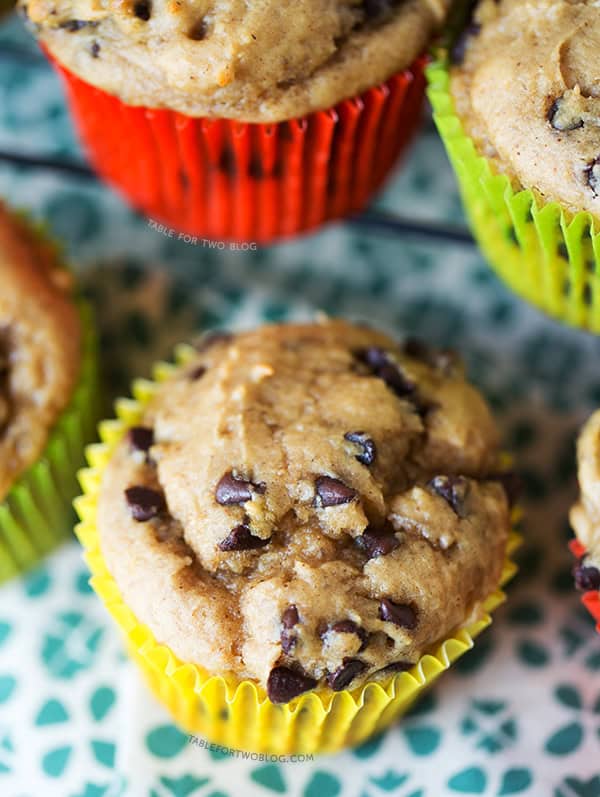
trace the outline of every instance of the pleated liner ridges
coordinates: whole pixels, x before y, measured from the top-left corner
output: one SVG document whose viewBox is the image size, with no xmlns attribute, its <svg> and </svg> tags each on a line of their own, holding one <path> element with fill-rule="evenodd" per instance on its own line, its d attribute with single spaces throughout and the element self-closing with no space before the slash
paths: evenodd
<svg viewBox="0 0 600 797">
<path fill-rule="evenodd" d="M 85 550 L 85 557 L 92 573 L 91 583 L 124 633 L 129 651 L 140 667 L 157 698 L 169 709 L 176 722 L 188 732 L 201 734 L 213 742 L 248 751 L 281 754 L 333 751 L 359 743 L 389 724 L 409 707 L 418 695 L 459 657 L 473 646 L 473 639 L 492 621 L 489 615 L 505 598 L 500 588 L 485 600 L 483 616 L 433 648 L 409 672 L 398 674 L 382 684 L 372 683 L 352 691 L 333 692 L 327 688 L 300 696 L 287 705 L 272 705 L 261 687 L 249 681 L 240 682 L 230 677 L 211 675 L 197 665 L 180 661 L 168 647 L 158 644 L 149 629 L 140 623 L 124 602 L 101 554 L 96 523 L 97 502 L 102 473 L 116 445 L 129 427 L 139 422 L 145 406 L 156 390 L 158 382 L 167 379 L 175 366 L 160 362 L 155 368 L 154 381 L 138 380 L 133 385 L 134 399 L 119 399 L 116 404 L 117 419 L 102 422 L 99 429 L 102 442 L 88 447 L 87 454 L 90 467 L 80 472 L 80 480 L 84 493 L 75 503 L 81 522 L 76 530 Z M 512 533 L 502 579 L 502 585 L 512 577 L 516 569 L 508 557 L 518 545 L 518 535 Z M 187 363 L 196 353 L 191 347 L 182 345 L 176 349 L 176 362 Z"/>
<path fill-rule="evenodd" d="M 434 118 L 459 182 L 461 193 L 474 235 L 486 258 L 499 275 L 517 294 L 555 318 L 574 326 L 600 332 L 600 222 L 586 212 L 570 213 L 557 203 L 544 203 L 530 190 L 515 190 L 506 174 L 495 174 L 492 162 L 479 155 L 472 139 L 467 135 L 455 111 L 449 85 L 450 78 L 446 61 L 442 59 L 427 68 L 428 95 L 434 110 Z"/>
<path fill-rule="evenodd" d="M 590 591 L 582 595 L 582 602 L 587 608 L 593 617 L 597 622 L 597 629 L 600 634 L 600 593 L 597 591 Z M 570 549 L 574 556 L 580 559 L 583 557 L 586 551 L 584 546 L 577 540 L 572 540 L 569 544 Z"/>
<path fill-rule="evenodd" d="M 82 363 L 78 384 L 67 408 L 56 423 L 42 456 L 16 483 L 0 506 L 0 583 L 32 567 L 72 532 L 74 517 L 72 502 L 78 492 L 77 471 L 84 463 L 84 448 L 93 438 L 98 416 L 96 345 L 90 309 L 86 304 L 80 303 L 83 337 Z"/>
<path fill-rule="evenodd" d="M 354 99 L 343 101 L 336 108 L 278 124 L 250 124 L 222 119 L 193 118 L 176 112 L 125 105 L 116 97 L 89 85 L 52 59 L 66 86 L 70 108 L 91 162 L 100 175 L 146 215 L 173 228 L 201 238 L 264 243 L 294 235 L 362 209 L 382 183 L 419 124 L 425 84 L 424 72 L 425 58 L 421 57 L 407 70 Z"/>
</svg>

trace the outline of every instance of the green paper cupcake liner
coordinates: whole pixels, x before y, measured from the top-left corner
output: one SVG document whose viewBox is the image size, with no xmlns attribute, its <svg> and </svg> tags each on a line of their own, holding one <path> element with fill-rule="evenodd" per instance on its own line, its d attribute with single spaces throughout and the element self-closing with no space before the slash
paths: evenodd
<svg viewBox="0 0 600 797">
<path fill-rule="evenodd" d="M 90 307 L 82 300 L 78 300 L 82 329 L 82 356 L 79 378 L 70 402 L 53 427 L 42 455 L 15 483 L 4 500 L 0 504 L 0 584 L 31 568 L 72 533 L 75 517 L 72 501 L 80 493 L 76 472 L 85 463 L 84 448 L 95 436 L 95 425 L 99 415 L 96 341 Z"/>
<path fill-rule="evenodd" d="M 496 173 L 493 162 L 478 153 L 474 141 L 467 135 L 455 110 L 450 84 L 448 61 L 445 55 L 427 67 L 428 94 L 434 113 L 434 119 L 457 177 L 461 194 L 474 236 L 491 266 L 515 293 L 553 317 L 570 325 L 600 334 L 600 221 L 587 212 L 573 213 L 555 202 L 545 202 L 530 189 L 515 189 L 507 175 Z"/>
</svg>

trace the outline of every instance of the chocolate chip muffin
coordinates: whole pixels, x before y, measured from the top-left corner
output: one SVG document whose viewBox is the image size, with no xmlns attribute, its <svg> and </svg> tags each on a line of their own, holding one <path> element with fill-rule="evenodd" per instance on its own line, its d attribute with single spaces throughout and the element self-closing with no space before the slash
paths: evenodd
<svg viewBox="0 0 600 797">
<path fill-rule="evenodd" d="M 57 261 L 55 248 L 35 235 L 27 224 L 13 215 L 0 203 L 0 275 L 2 288 L 0 292 L 0 502 L 4 499 L 17 479 L 42 454 L 50 431 L 72 396 L 80 368 L 80 323 L 77 307 L 71 302 L 71 278 Z"/>
<path fill-rule="evenodd" d="M 332 106 L 379 83 L 409 66 L 424 47 L 444 16 L 449 0 L 226 0 L 132 0 L 98 3 L 87 0 L 21 0 L 20 8 L 34 26 L 41 41 L 60 62 L 89 83 L 119 97 L 128 104 L 176 110 L 189 115 L 240 119 L 247 122 L 276 122 Z"/>
<path fill-rule="evenodd" d="M 473 139 L 480 154 L 493 160 L 497 171 L 506 173 L 517 187 L 532 188 L 543 201 L 557 201 L 573 212 L 588 211 L 600 218 L 600 87 L 598 81 L 598 54 L 600 50 L 600 30 L 597 1 L 588 0 L 480 0 L 474 18 L 454 52 L 455 65 L 451 71 L 451 90 L 458 114 L 467 132 Z"/>
<path fill-rule="evenodd" d="M 586 554 L 573 571 L 577 587 L 583 591 L 600 590 L 600 416 L 599 410 L 589 420 L 582 430 L 578 442 L 578 475 L 581 494 L 578 503 L 572 508 L 570 518 L 572 526 L 579 540 L 585 546 Z"/>
<path fill-rule="evenodd" d="M 486 403 L 465 378 L 461 364 L 452 352 L 438 352 L 411 341 L 400 345 L 381 333 L 338 320 L 313 324 L 270 326 L 234 336 L 222 334 L 203 339 L 191 364 L 177 369 L 157 390 L 139 422 L 119 444 L 105 470 L 99 495 L 97 523 L 102 554 L 125 600 L 140 620 L 181 659 L 218 673 L 262 683 L 272 703 L 285 702 L 316 686 L 338 691 L 412 667 L 426 649 L 478 614 L 481 602 L 499 585 L 509 530 L 509 503 L 498 468 L 498 434 Z"/>
</svg>

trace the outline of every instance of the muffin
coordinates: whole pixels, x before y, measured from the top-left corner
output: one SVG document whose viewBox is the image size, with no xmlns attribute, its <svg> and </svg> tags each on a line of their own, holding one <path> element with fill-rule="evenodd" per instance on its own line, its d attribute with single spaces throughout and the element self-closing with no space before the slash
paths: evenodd
<svg viewBox="0 0 600 797">
<path fill-rule="evenodd" d="M 578 475 L 580 490 L 580 499 L 571 510 L 570 519 L 577 538 L 572 549 L 578 558 L 578 562 L 573 571 L 576 586 L 584 595 L 583 600 L 600 624 L 600 451 L 598 445 L 600 438 L 600 411 L 596 411 L 585 425 L 579 437 L 577 450 L 578 458 Z"/>
<path fill-rule="evenodd" d="M 82 366 L 89 344 L 80 311 L 74 300 L 71 276 L 60 263 L 55 246 L 40 236 L 22 219 L 13 215 L 0 203 L 0 273 L 2 280 L 0 299 L 0 581 L 32 563 L 69 531 L 70 501 L 75 495 L 75 472 L 83 457 L 83 446 L 88 439 L 82 435 L 88 410 L 80 405 L 82 397 L 88 398 L 88 388 L 83 388 L 82 379 L 89 376 L 90 365 Z M 87 422 L 88 433 L 94 422 L 91 417 Z"/>
<path fill-rule="evenodd" d="M 91 450 L 93 470 L 83 474 L 84 495 L 78 506 L 83 521 L 79 533 L 89 553 L 95 585 L 128 635 L 129 644 L 158 695 L 185 728 L 245 749 L 274 752 L 339 749 L 388 724 L 430 680 L 471 644 L 470 637 L 487 623 L 486 612 L 498 602 L 500 581 L 511 572 L 506 563 L 511 514 L 500 465 L 497 428 L 481 395 L 467 382 L 457 356 L 412 342 L 400 346 L 384 334 L 338 320 L 313 324 L 268 326 L 236 335 L 213 335 L 179 352 L 184 362 L 158 374 L 164 381 L 138 385 L 139 405 L 121 404 L 122 425 L 105 427 L 107 445 Z"/>
<path fill-rule="evenodd" d="M 64 76 L 73 114 L 96 169 L 142 212 L 192 236 L 264 242 L 304 230 L 363 207 L 391 168 L 418 121 L 424 87 L 422 52 L 444 17 L 449 0 L 301 0 L 281 2 L 270 0 L 128 0 L 124 3 L 97 4 L 87 0 L 22 0 L 20 7 L 28 17 L 42 45 Z"/>
<path fill-rule="evenodd" d="M 445 59 L 431 68 L 429 88 L 437 123 L 453 163 L 476 238 L 490 262 L 515 291 L 550 314 L 569 323 L 600 332 L 600 303 L 597 275 L 598 264 L 597 235 L 600 215 L 598 148 L 599 96 L 595 55 L 600 37 L 596 4 L 590 0 L 574 2 L 567 0 L 482 0 L 476 6 L 473 17 Z"/>
</svg>

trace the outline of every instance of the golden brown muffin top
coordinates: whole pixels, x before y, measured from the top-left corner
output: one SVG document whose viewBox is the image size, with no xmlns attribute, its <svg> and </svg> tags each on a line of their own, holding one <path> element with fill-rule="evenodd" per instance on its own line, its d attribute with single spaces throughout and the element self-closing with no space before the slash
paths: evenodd
<svg viewBox="0 0 600 797">
<path fill-rule="evenodd" d="M 456 356 L 410 343 L 402 346 L 383 334 L 340 320 L 313 324 L 269 326 L 234 336 L 206 339 L 192 362 L 161 385 L 140 422 L 119 445 L 105 472 L 100 495 L 98 521 L 101 549 L 125 600 L 160 642 L 168 644 L 181 659 L 198 663 L 210 671 L 261 681 L 273 701 L 282 702 L 319 683 L 336 690 L 414 664 L 425 649 L 468 620 L 499 583 L 509 528 L 507 495 L 498 479 L 498 436 L 490 411 L 479 393 L 467 382 Z"/>
<path fill-rule="evenodd" d="M 0 387 L 0 501 L 4 498 L 17 478 L 40 456 L 46 444 L 50 430 L 71 398 L 80 366 L 80 327 L 78 313 L 70 298 L 70 276 L 58 265 L 54 247 L 36 236 L 24 222 L 13 215 L 0 202 Z"/>
<path fill-rule="evenodd" d="M 533 188 L 544 201 L 558 201 L 574 212 L 586 210 L 600 217 L 600 19 L 598 3 L 590 0 L 481 0 L 464 46 L 463 59 L 452 71 L 451 89 L 466 130 L 475 140 L 481 154 L 494 159 L 498 167 L 524 188 Z"/>
<path fill-rule="evenodd" d="M 244 121 L 271 122 L 298 117 L 333 105 L 383 81 L 409 66 L 425 47 L 434 28 L 441 22 L 450 0 L 240 0 L 21 0 L 21 7 L 37 29 L 39 37 L 60 62 L 88 82 L 115 95 L 128 104 L 170 108 L 194 116 L 233 118 Z"/>
</svg>

